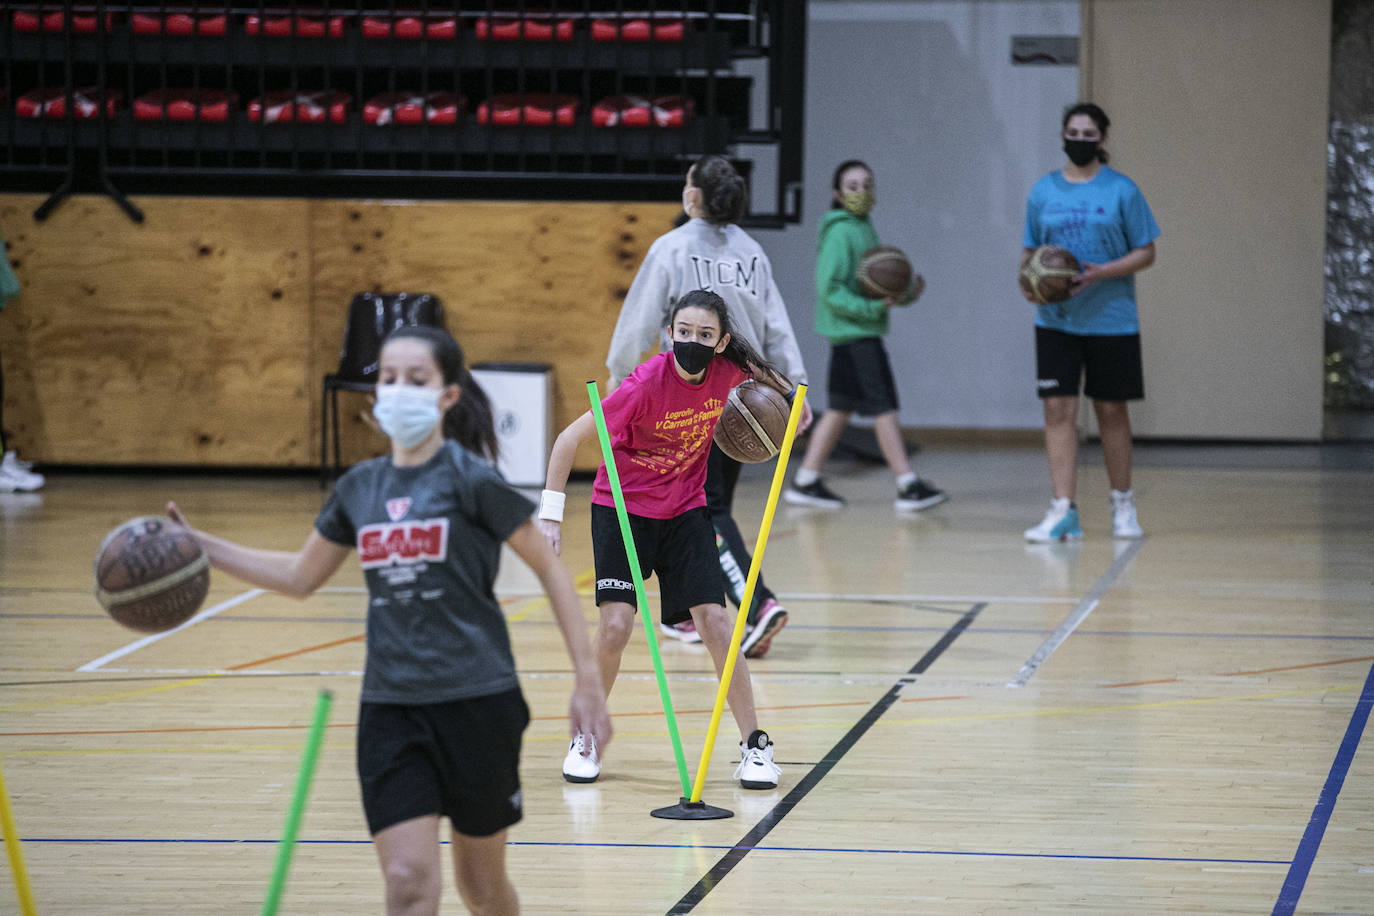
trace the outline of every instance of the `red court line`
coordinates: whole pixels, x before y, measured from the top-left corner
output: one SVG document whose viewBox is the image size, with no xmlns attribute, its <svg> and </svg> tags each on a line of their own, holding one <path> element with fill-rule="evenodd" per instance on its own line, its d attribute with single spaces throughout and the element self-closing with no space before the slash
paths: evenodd
<svg viewBox="0 0 1374 916">
<path fill-rule="evenodd" d="M 365 637 L 364 633 L 323 644 L 307 647 L 289 652 L 271 656 L 253 661 L 229 667 L 223 670 L 230 671 L 238 671 L 280 660 L 297 656 L 353 642 L 362 641 Z"/>
<path fill-rule="evenodd" d="M 1177 682 L 1179 678 L 1167 678 L 1165 679 L 1149 680 L 1134 682 L 1129 682 L 1099 685 L 1103 688 L 1113 688 L 1138 686 L 1173 683 Z"/>
<path fill-rule="evenodd" d="M 297 730 L 311 727 L 307 724 L 297 725 L 208 726 L 197 727 L 103 730 L 55 731 L 1 733 L 0 737 L 77 736 L 122 735 L 131 734 L 159 734 L 275 730 Z M 331 728 L 356 728 L 356 723 L 330 723 L 325 726 Z"/>
<path fill-rule="evenodd" d="M 1246 671 L 1230 672 L 1221 676 L 1236 676 L 1297 670 L 1335 665 L 1361 662 L 1374 661 L 1374 656 L 1365 657 L 1289 666 Z"/>
<path fill-rule="evenodd" d="M 142 734 L 159 734 L 272 730 L 297 730 L 310 727 L 306 724 L 292 725 L 255 725 L 97 730 L 45 731 L 0 733 L 0 737 L 88 736 Z M 808 709 L 847 706 L 872 705 L 867 701 L 756 707 L 761 711 Z M 649 716 L 657 717 L 663 715 L 660 710 L 613 714 L 613 719 Z M 913 698 L 901 702 L 925 702 L 967 698 L 962 696 Z M 534 721 L 563 721 L 566 715 L 532 717 Z M 705 708 L 694 710 L 679 710 L 679 714 L 709 714 L 714 710 Z M 328 728 L 355 728 L 357 723 L 329 723 Z"/>
<path fill-rule="evenodd" d="M 304 648 L 229 667 L 223 670 L 230 671 L 238 671 L 280 660 L 334 647 L 352 642 L 365 640 L 365 634 L 359 634 L 354 636 L 319 645 Z M 535 596 L 513 596 L 500 600 L 500 605 L 528 599 Z"/>
</svg>

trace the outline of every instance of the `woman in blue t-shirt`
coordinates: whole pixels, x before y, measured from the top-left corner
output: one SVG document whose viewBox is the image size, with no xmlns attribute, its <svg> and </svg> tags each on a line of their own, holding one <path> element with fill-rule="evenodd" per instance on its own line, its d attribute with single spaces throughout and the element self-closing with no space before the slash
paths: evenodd
<svg viewBox="0 0 1374 916">
<path fill-rule="evenodd" d="M 1109 167 L 1105 146 L 1110 120 L 1096 104 L 1080 103 L 1066 110 L 1061 125 L 1067 164 L 1036 182 L 1028 197 L 1022 267 L 1037 246 L 1049 244 L 1069 249 L 1079 261 L 1082 272 L 1072 281 L 1072 296 L 1062 303 L 1038 305 L 1036 317 L 1037 392 L 1043 403 L 1046 447 L 1053 491 L 1051 506 L 1042 522 L 1024 532 L 1028 542 L 1074 541 L 1082 537 L 1076 504 L 1077 436 L 1076 421 L 1080 384 L 1096 411 L 1111 493 L 1114 538 L 1141 538 L 1132 491 L 1132 439 L 1127 403 L 1145 396 L 1134 275 L 1155 262 L 1154 240 L 1161 234 L 1143 195 L 1131 179 Z"/>
<path fill-rule="evenodd" d="M 494 466 L 497 443 L 489 401 L 468 372 L 458 343 L 443 329 L 409 326 L 392 331 L 381 349 L 374 415 L 391 441 L 391 454 L 355 465 L 342 477 L 299 551 L 257 550 L 194 530 L 214 567 L 261 588 L 304 599 L 322 586 L 356 547 L 368 586 L 366 658 L 356 743 L 364 812 L 384 876 L 387 912 L 439 913 L 442 891 L 440 819 L 451 821 L 451 852 L 458 888 L 469 911 L 515 914 L 519 903 L 505 870 L 506 831 L 522 814 L 518 767 L 521 736 L 530 718 L 517 680 L 505 619 L 491 590 L 504 543 L 533 569 L 547 595 L 572 661 L 575 679 L 568 717 L 573 734 L 591 734 L 601 746 L 612 736 L 604 692 L 573 581 L 531 518 L 535 504 L 505 482 Z M 171 518 L 190 527 L 174 503 L 167 505 Z"/>
</svg>

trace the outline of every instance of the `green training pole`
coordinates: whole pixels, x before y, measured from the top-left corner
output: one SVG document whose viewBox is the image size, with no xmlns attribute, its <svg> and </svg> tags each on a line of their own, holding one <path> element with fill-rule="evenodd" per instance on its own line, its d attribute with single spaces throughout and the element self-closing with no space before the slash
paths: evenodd
<svg viewBox="0 0 1374 916">
<path fill-rule="evenodd" d="M 652 620 L 634 541 L 615 463 L 609 435 L 602 411 L 597 383 L 589 380 L 587 387 L 611 489 L 636 592 L 639 614 L 645 630 L 681 782 L 683 798 L 688 795 L 689 783 L 685 759 L 662 664 L 656 633 L 656 626 Z"/>
<path fill-rule="evenodd" d="M 25 916 L 35 916 L 36 911 L 22 852 L 20 839 L 13 817 L 3 777 L 3 769 L 0 769 L 0 827 L 3 831 L 3 836 L 12 870 L 21 913 Z"/>
<path fill-rule="evenodd" d="M 721 675 L 718 691 L 692 792 L 688 799 L 690 803 L 700 802 L 707 769 L 742 639 L 749 608 L 760 572 L 774 513 L 781 491 L 792 446 L 803 409 L 807 385 L 798 385 L 796 391 L 774 473 L 744 590 L 739 607 L 730 647 Z"/>
<path fill-rule="evenodd" d="M 294 795 L 287 817 L 282 839 L 278 849 L 274 870 L 263 907 L 261 916 L 273 916 L 277 913 L 295 845 L 321 745 L 333 695 L 331 690 L 320 690 L 312 723 L 303 755 Z"/>
</svg>

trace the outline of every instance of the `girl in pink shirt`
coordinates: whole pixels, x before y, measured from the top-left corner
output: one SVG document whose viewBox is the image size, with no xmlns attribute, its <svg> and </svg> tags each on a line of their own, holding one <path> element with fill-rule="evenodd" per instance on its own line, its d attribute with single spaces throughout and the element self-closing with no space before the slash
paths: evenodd
<svg viewBox="0 0 1374 916">
<path fill-rule="evenodd" d="M 713 433 L 731 389 L 750 376 L 792 398 L 792 385 L 742 338 L 732 334 L 725 302 L 716 293 L 696 289 L 679 298 L 668 319 L 673 349 L 643 363 L 601 402 L 643 576 L 658 574 L 663 624 L 693 620 L 721 675 L 729 650 L 734 623 L 727 611 L 713 527 L 706 505 L 704 485 Z M 600 619 L 593 645 L 606 691 L 613 685 L 637 615 L 633 581 L 604 463 L 595 477 L 591 521 Z M 780 771 L 773 761 L 773 742 L 758 728 L 751 679 L 743 655 L 737 659 L 727 698 L 741 735 L 741 763 L 734 774 L 744 788 L 775 789 Z M 582 441 L 596 435 L 595 419 L 589 410 L 565 429 L 554 442 L 539 512 L 541 528 L 557 553 L 560 549 L 563 501 L 574 454 Z M 593 782 L 602 765 L 591 735 L 576 735 L 564 762 L 563 775 L 569 782 Z"/>
</svg>

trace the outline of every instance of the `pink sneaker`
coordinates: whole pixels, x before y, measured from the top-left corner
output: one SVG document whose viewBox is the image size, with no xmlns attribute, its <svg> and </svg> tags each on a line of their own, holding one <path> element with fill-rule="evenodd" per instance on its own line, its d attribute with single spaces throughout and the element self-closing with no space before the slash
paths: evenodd
<svg viewBox="0 0 1374 916">
<path fill-rule="evenodd" d="M 660 623 L 660 629 L 664 634 L 687 643 L 701 643 L 701 637 L 697 631 L 693 621 L 689 618 L 687 621 L 673 625 Z"/>
<path fill-rule="evenodd" d="M 746 633 L 741 644 L 741 649 L 746 658 L 761 658 L 767 653 L 775 636 L 785 626 L 788 615 L 785 609 L 774 599 L 768 599 L 759 606 L 757 619 Z"/>
</svg>

